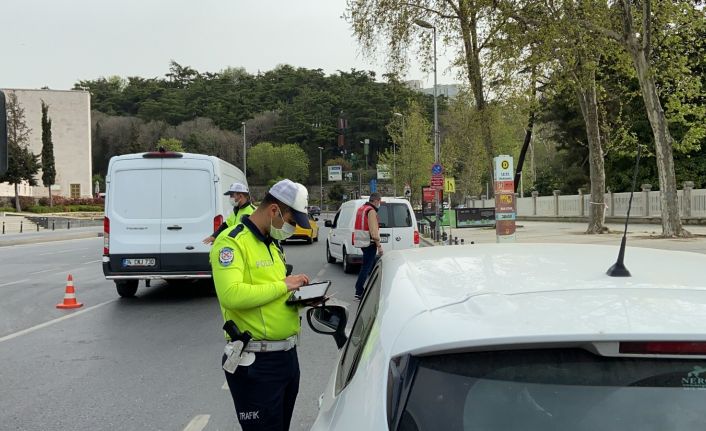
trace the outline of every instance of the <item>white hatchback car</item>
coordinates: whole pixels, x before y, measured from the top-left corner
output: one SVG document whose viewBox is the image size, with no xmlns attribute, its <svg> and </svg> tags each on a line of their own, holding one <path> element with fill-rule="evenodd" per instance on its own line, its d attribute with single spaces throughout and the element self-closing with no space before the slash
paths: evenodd
<svg viewBox="0 0 706 431">
<path fill-rule="evenodd" d="M 613 278 L 604 273 L 617 257 L 618 247 L 560 244 L 493 244 L 427 248 L 386 253 L 369 277 L 365 293 L 347 341 L 339 336 L 340 356 L 320 402 L 320 411 L 312 430 L 402 430 L 469 431 L 554 430 L 649 431 L 706 430 L 706 255 L 628 247 L 624 260 L 633 277 Z M 311 316 L 322 327 L 324 313 L 312 308 Z M 339 314 L 329 326 L 346 320 Z"/>
</svg>

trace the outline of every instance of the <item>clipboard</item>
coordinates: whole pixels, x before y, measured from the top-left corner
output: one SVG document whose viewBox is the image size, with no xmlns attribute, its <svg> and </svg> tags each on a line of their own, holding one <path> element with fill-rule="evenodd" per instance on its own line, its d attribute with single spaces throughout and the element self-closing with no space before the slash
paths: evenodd
<svg viewBox="0 0 706 431">
<path fill-rule="evenodd" d="M 298 291 L 294 291 L 287 301 L 287 304 L 298 304 L 324 298 L 331 284 L 330 280 L 320 282 L 306 285 L 301 287 Z"/>
</svg>

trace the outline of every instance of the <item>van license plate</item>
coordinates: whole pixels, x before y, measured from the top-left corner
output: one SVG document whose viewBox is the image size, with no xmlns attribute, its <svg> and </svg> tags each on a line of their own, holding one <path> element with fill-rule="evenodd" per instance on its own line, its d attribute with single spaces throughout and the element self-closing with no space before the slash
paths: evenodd
<svg viewBox="0 0 706 431">
<path fill-rule="evenodd" d="M 380 240 L 382 240 L 379 242 L 383 243 L 387 243 L 388 241 L 389 236 L 381 236 Z"/>
<path fill-rule="evenodd" d="M 123 267 L 148 267 L 155 266 L 156 262 L 156 258 L 128 258 L 123 260 Z"/>
</svg>

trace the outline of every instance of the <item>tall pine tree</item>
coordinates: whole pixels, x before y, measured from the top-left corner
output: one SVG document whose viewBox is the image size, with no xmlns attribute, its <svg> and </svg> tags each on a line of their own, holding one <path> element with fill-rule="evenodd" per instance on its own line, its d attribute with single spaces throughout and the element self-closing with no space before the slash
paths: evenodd
<svg viewBox="0 0 706 431">
<path fill-rule="evenodd" d="M 50 207 L 53 206 L 53 201 L 51 191 L 51 186 L 55 183 L 56 177 L 55 161 L 54 157 L 51 127 L 51 120 L 48 116 L 48 106 L 42 99 L 42 148 L 41 157 L 42 179 L 43 185 L 48 188 Z"/>
</svg>

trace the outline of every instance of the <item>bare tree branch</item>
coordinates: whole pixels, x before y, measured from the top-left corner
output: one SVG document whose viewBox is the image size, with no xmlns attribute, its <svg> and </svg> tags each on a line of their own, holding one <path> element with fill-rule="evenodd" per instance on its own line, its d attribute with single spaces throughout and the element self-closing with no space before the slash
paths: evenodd
<svg viewBox="0 0 706 431">
<path fill-rule="evenodd" d="M 446 0 L 446 2 L 452 9 L 456 14 L 456 18 L 460 18 L 461 14 L 461 11 L 459 5 L 458 5 L 451 0 Z"/>
</svg>

